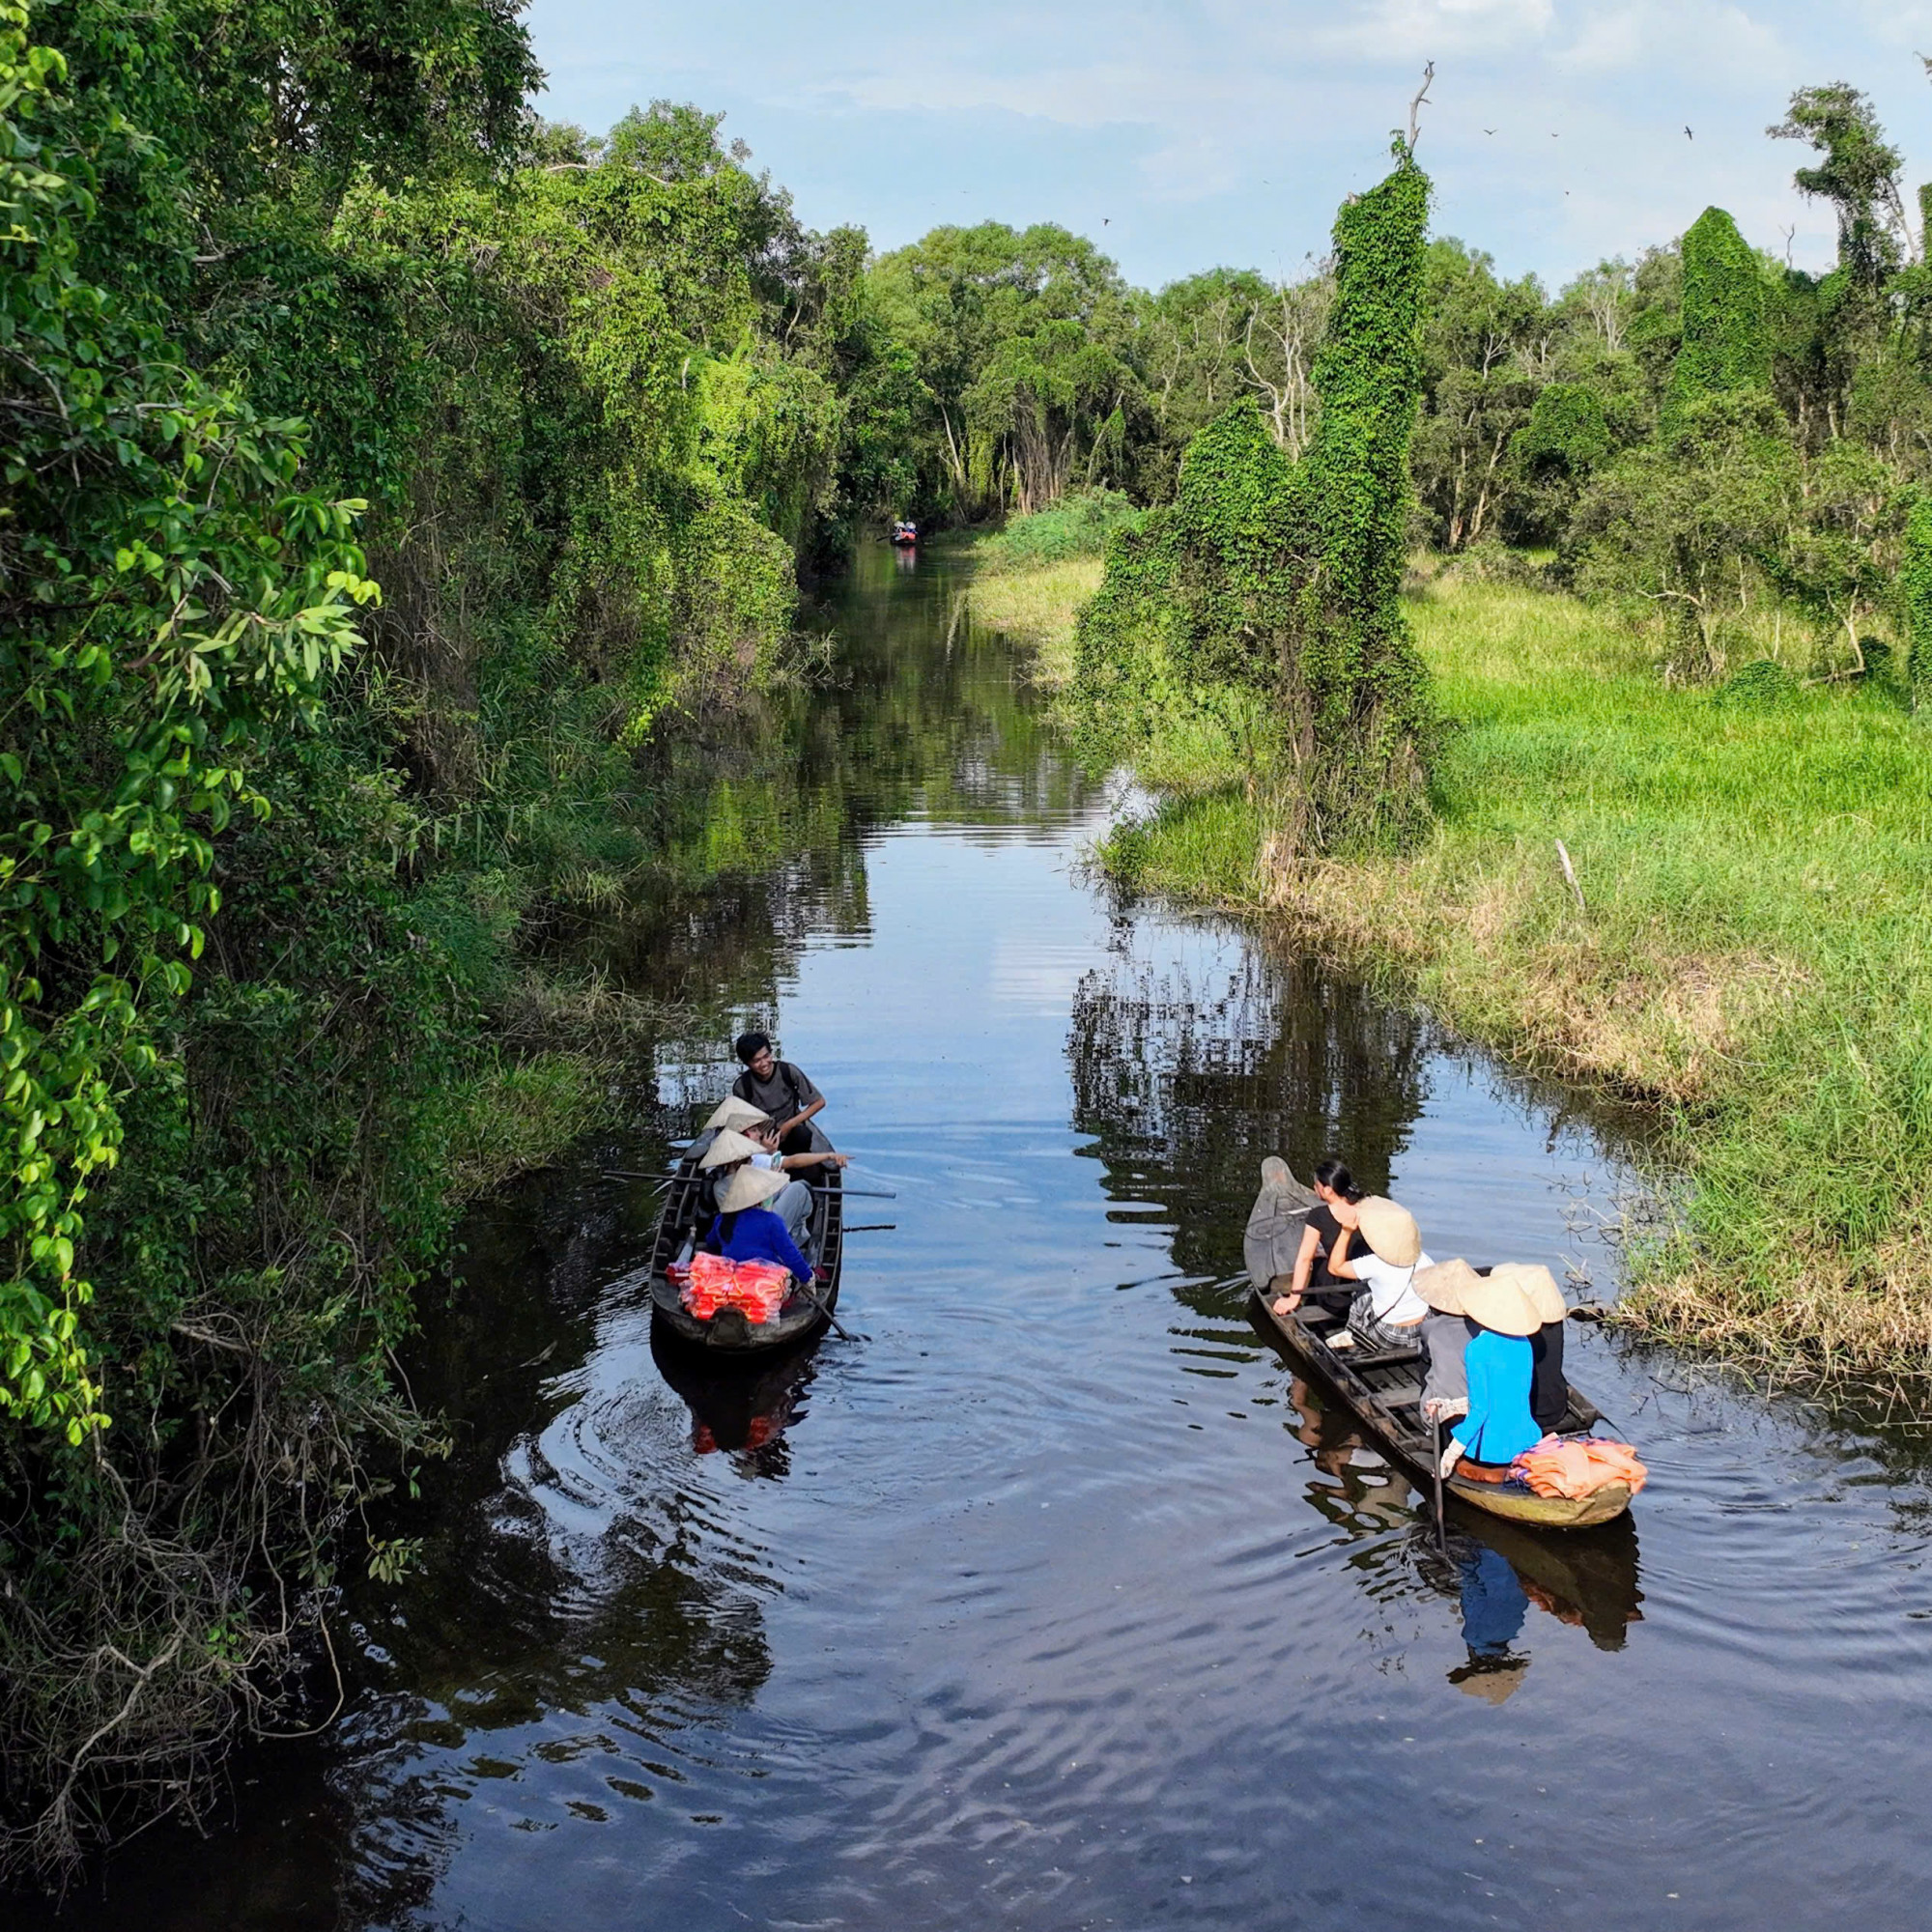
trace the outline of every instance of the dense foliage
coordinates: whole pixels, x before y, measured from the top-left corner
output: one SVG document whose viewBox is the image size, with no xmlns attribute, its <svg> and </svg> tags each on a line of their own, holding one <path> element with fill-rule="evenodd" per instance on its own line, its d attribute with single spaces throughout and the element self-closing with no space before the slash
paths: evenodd
<svg viewBox="0 0 1932 1932">
<path fill-rule="evenodd" d="M 0 1541 L 0 1734 L 14 1816 L 33 1850 L 59 1857 L 124 1808 L 192 1797 L 191 1757 L 265 1698 L 345 1557 L 385 1573 L 409 1553 L 373 1531 L 343 1537 L 433 1443 L 391 1366 L 465 1186 L 547 1149 L 592 1102 L 584 1072 L 526 1021 L 533 949 L 564 920 L 636 896 L 658 875 L 667 815 L 641 753 L 669 720 L 700 718 L 785 671 L 801 573 L 898 497 L 918 385 L 873 312 L 860 234 L 810 235 L 706 115 L 666 105 L 629 116 L 603 141 L 534 123 L 524 104 L 536 73 L 514 8 L 437 0 L 374 14 L 355 0 L 130 9 L 113 0 L 0 11 L 0 351 L 8 460 L 0 544 L 7 816 L 0 834 L 0 1049 L 11 1169 L 0 1198 L 11 1264 L 0 1296 L 0 1465 L 17 1505 Z"/>
</svg>

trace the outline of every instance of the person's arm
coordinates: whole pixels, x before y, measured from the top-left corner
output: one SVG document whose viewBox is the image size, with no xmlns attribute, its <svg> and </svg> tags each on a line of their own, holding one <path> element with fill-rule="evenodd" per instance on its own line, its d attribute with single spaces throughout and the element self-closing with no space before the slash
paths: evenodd
<svg viewBox="0 0 1932 1932">
<path fill-rule="evenodd" d="M 802 1070 L 793 1065 L 791 1069 L 798 1076 L 799 1088 L 796 1097 L 805 1102 L 798 1112 L 785 1120 L 777 1129 L 781 1138 L 810 1122 L 826 1104 L 824 1097 L 811 1081 Z"/>
<path fill-rule="evenodd" d="M 1312 1224 L 1306 1224 L 1293 1273 L 1291 1289 L 1286 1295 L 1277 1297 L 1273 1310 L 1278 1314 L 1290 1313 L 1296 1309 L 1307 1289 L 1315 1257 L 1320 1245 L 1319 1232 Z"/>
<path fill-rule="evenodd" d="M 785 1156 L 779 1162 L 782 1171 L 791 1172 L 827 1164 L 834 1165 L 841 1169 L 849 1164 L 850 1156 L 842 1153 L 828 1151 Z"/>
<path fill-rule="evenodd" d="M 809 1285 L 813 1279 L 810 1265 L 781 1220 L 769 1239 L 774 1259 L 788 1267 L 795 1279 Z"/>
<path fill-rule="evenodd" d="M 1492 1405 L 1490 1350 L 1485 1334 L 1472 1338 L 1465 1352 L 1465 1368 L 1468 1390 L 1469 1408 L 1451 1430 L 1452 1442 L 1459 1455 L 1473 1453 L 1474 1446 L 1481 1441 Z"/>
</svg>

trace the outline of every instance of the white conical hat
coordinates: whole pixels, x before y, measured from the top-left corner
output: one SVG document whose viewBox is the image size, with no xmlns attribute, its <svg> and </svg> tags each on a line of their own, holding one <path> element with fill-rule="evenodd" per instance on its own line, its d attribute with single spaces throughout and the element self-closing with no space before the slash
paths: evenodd
<svg viewBox="0 0 1932 1932">
<path fill-rule="evenodd" d="M 1385 1197 L 1368 1196 L 1358 1204 L 1359 1230 L 1368 1246 L 1378 1258 L 1394 1266 L 1406 1267 L 1414 1265 L 1423 1249 L 1418 1226 L 1409 1211 Z"/>
<path fill-rule="evenodd" d="M 722 1100 L 705 1122 L 700 1131 L 715 1128 L 739 1130 L 765 1122 L 768 1119 L 766 1113 L 733 1094 Z"/>
<path fill-rule="evenodd" d="M 726 1129 L 720 1132 L 699 1160 L 700 1169 L 707 1170 L 747 1160 L 765 1151 L 742 1133 Z"/>
<path fill-rule="evenodd" d="M 1549 1269 L 1540 1264 L 1497 1264 L 1492 1270 L 1491 1279 L 1505 1282 L 1523 1293 L 1543 1323 L 1565 1321 L 1568 1308 Z"/>
<path fill-rule="evenodd" d="M 761 1205 L 782 1190 L 788 1184 L 785 1176 L 777 1170 L 747 1166 L 734 1170 L 718 1189 L 717 1198 L 721 1212 L 733 1213 Z"/>
</svg>

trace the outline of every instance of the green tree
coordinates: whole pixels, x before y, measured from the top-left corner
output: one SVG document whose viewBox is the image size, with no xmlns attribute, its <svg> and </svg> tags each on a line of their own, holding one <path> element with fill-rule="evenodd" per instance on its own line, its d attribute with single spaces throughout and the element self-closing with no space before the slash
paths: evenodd
<svg viewBox="0 0 1932 1932">
<path fill-rule="evenodd" d="M 1498 281 L 1491 256 L 1445 238 L 1428 244 L 1424 347 L 1424 405 L 1413 445 L 1412 464 L 1418 496 L 1433 517 L 1436 539 L 1449 551 L 1459 551 L 1493 532 L 1517 476 L 1507 459 L 1512 440 L 1528 421 L 1540 389 L 1549 379 L 1554 327 L 1545 294 L 1533 275 L 1512 283 Z"/>
</svg>

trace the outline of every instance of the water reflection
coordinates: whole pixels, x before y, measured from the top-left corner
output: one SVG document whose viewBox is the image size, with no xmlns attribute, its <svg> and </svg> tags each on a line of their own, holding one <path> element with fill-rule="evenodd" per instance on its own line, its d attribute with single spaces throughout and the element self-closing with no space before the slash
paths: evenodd
<svg viewBox="0 0 1932 1932">
<path fill-rule="evenodd" d="M 816 1372 L 817 1345 L 809 1345 L 768 1365 L 716 1365 L 661 1327 L 652 1326 L 651 1355 L 664 1381 L 685 1401 L 691 1415 L 691 1446 L 699 1456 L 723 1452 L 747 1476 L 781 1479 L 790 1468 L 785 1431 L 805 1415 L 805 1396 Z"/>
<path fill-rule="evenodd" d="M 1437 1543 L 1432 1498 L 1415 1491 L 1340 1402 L 1323 1402 L 1317 1384 L 1293 1370 L 1286 1354 L 1292 1436 L 1305 1446 L 1321 1479 L 1305 1485 L 1307 1500 L 1351 1538 L 1371 1543 L 1367 1560 L 1350 1568 L 1373 1582 L 1372 1594 L 1384 1594 L 1392 1570 L 1411 1575 L 1423 1588 L 1457 1605 L 1468 1657 L 1448 1681 L 1495 1702 L 1516 1687 L 1528 1659 L 1511 1650 L 1532 1605 L 1561 1623 L 1582 1628 L 1600 1652 L 1623 1649 L 1630 1625 L 1642 1620 L 1635 1524 L 1629 1516 L 1591 1531 L 1542 1534 L 1450 1500 L 1446 1537 Z"/>
<path fill-rule="evenodd" d="M 1153 951 L 1143 928 L 1124 908 L 1117 924 L 1113 963 L 1085 976 L 1074 1000 L 1067 1045 L 1077 1127 L 1094 1138 L 1091 1153 L 1104 1164 L 1108 1194 L 1121 1203 L 1158 1203 L 1175 1224 L 1174 1262 L 1188 1273 L 1222 1277 L 1241 1263 L 1241 1236 L 1264 1157 L 1280 1152 L 1304 1177 L 1322 1156 L 1339 1151 L 1367 1188 L 1383 1190 L 1427 1094 L 1425 1068 L 1435 1040 L 1415 1012 L 1375 1001 L 1360 987 L 1337 980 L 1306 960 L 1277 956 L 1236 928 L 1202 921 L 1183 957 Z M 1180 1297 L 1205 1314 L 1217 1305 L 1183 1289 Z"/>
</svg>

